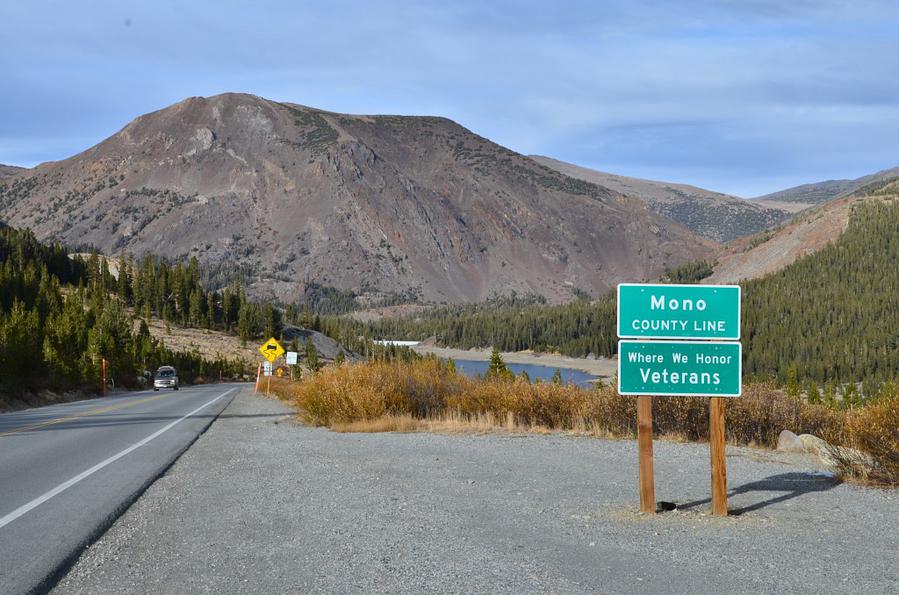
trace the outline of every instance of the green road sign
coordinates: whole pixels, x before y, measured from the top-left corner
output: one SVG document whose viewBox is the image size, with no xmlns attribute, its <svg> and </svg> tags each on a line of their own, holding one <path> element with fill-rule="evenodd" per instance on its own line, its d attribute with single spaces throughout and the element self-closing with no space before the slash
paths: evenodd
<svg viewBox="0 0 899 595">
<path fill-rule="evenodd" d="M 676 285 L 654 284 L 618 284 L 618 337 L 624 338 L 667 339 L 703 339 L 740 340 L 740 287 L 733 285 Z"/>
<path fill-rule="evenodd" d="M 619 341 L 618 371 L 619 393 L 625 395 L 736 397 L 741 395 L 741 344 L 727 342 L 652 341 Z"/>
</svg>

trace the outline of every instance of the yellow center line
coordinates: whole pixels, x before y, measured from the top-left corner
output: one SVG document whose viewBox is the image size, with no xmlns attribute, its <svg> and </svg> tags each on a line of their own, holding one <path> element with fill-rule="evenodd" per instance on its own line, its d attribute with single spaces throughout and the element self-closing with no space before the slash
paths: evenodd
<svg viewBox="0 0 899 595">
<path fill-rule="evenodd" d="M 134 406 L 166 397 L 171 397 L 174 393 L 170 394 L 156 395 L 126 403 L 113 405 L 75 415 L 53 419 L 39 423 L 14 429 L 6 432 L 0 433 L 0 437 L 6 436 L 29 431 L 78 419 Z"/>
</svg>

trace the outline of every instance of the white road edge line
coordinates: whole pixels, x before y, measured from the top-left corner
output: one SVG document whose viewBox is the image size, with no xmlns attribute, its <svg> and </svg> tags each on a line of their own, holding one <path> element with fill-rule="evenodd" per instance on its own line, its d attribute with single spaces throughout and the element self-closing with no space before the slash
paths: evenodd
<svg viewBox="0 0 899 595">
<path fill-rule="evenodd" d="M 169 430 L 182 421 L 194 415 L 205 408 L 221 399 L 237 388 L 232 388 L 187 414 L 127 448 L 86 470 L 15 510 L 0 518 L 0 529 L 47 501 L 93 474 L 151 441 Z"/>
</svg>

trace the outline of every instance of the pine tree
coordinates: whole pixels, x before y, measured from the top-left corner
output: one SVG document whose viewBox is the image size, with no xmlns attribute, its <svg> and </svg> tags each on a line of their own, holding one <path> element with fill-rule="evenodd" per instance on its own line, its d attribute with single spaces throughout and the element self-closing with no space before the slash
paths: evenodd
<svg viewBox="0 0 899 595">
<path fill-rule="evenodd" d="M 810 381 L 808 386 L 807 393 L 807 399 L 808 403 L 813 404 L 821 404 L 821 396 L 816 383 L 814 381 Z"/>
<path fill-rule="evenodd" d="M 74 294 L 69 296 L 59 313 L 52 314 L 44 323 L 45 335 L 43 342 L 43 358 L 46 363 L 51 380 L 60 385 L 65 384 L 76 385 L 84 381 L 87 368 L 85 353 L 87 349 L 88 321 L 83 304 L 78 295 Z"/>
<path fill-rule="evenodd" d="M 131 304 L 130 277 L 127 260 L 124 251 L 124 249 L 120 254 L 118 261 L 119 268 L 117 282 L 117 294 L 119 298 L 124 304 Z"/>
<path fill-rule="evenodd" d="M 305 354 L 307 367 L 314 373 L 320 370 L 322 366 L 317 350 L 313 342 L 311 337 L 308 337 L 305 344 Z"/>
<path fill-rule="evenodd" d="M 487 371 L 485 375 L 488 378 L 503 380 L 508 380 L 514 378 L 514 376 L 508 368 L 497 347 L 494 347 L 491 354 Z"/>
<path fill-rule="evenodd" d="M 561 385 L 563 381 L 562 376 L 561 369 L 557 368 L 554 373 L 551 380 L 552 383 L 557 385 Z"/>
<path fill-rule="evenodd" d="M 787 371 L 786 390 L 787 395 L 794 398 L 799 398 L 801 395 L 801 388 L 797 378 L 797 371 L 795 366 L 790 366 Z"/>
</svg>

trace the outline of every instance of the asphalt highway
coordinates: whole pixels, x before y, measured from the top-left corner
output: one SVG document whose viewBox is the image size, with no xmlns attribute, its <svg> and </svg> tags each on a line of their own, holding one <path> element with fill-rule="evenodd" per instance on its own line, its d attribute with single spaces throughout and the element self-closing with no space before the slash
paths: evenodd
<svg viewBox="0 0 899 595">
<path fill-rule="evenodd" d="M 89 543 L 99 536 L 136 498 L 186 450 L 230 402 L 239 387 L 235 385 L 207 385 L 160 392 L 145 391 L 0 415 L 0 593 L 40 592 L 50 588 Z"/>
</svg>

